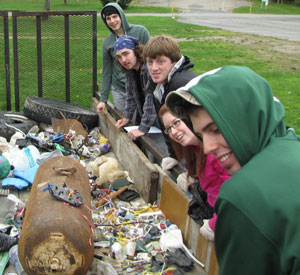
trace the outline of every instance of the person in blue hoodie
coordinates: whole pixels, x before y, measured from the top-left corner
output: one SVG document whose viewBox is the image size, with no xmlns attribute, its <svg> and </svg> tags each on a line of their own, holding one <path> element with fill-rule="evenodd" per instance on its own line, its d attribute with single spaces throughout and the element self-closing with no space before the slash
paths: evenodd
<svg viewBox="0 0 300 275">
<path fill-rule="evenodd" d="M 145 45 L 150 38 L 150 35 L 148 31 L 144 26 L 131 24 L 128 22 L 124 12 L 120 6 L 116 3 L 107 3 L 101 11 L 101 18 L 111 33 L 103 40 L 102 47 L 102 81 L 100 95 L 100 101 L 97 107 L 97 112 L 104 113 L 110 90 L 111 89 L 114 106 L 122 112 L 124 112 L 126 95 L 125 90 L 125 74 L 121 70 L 120 66 L 117 65 L 115 60 L 114 45 L 118 37 L 126 35 L 132 36 L 138 38 L 141 43 Z"/>
</svg>

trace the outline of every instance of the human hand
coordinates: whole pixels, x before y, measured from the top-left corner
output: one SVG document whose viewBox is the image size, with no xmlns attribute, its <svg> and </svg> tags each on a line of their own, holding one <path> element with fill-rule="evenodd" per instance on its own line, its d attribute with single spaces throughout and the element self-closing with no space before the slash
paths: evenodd
<svg viewBox="0 0 300 275">
<path fill-rule="evenodd" d="M 182 172 L 184 173 L 179 174 L 176 180 L 177 184 L 178 187 L 185 192 L 187 192 L 188 187 L 187 176 L 187 172 Z"/>
<path fill-rule="evenodd" d="M 106 106 L 106 103 L 104 102 L 99 102 L 99 104 L 97 106 L 97 112 L 104 114 Z"/>
<path fill-rule="evenodd" d="M 133 131 L 128 132 L 128 136 L 133 140 L 135 140 L 139 137 L 145 135 L 145 133 L 137 129 L 135 130 L 131 130 Z"/>
<path fill-rule="evenodd" d="M 184 191 L 185 192 L 187 192 L 189 186 L 197 182 L 199 180 L 192 178 L 194 177 L 188 176 L 187 175 L 188 173 L 186 172 L 182 172 L 184 173 L 179 174 L 176 180 L 178 187 Z"/>
<path fill-rule="evenodd" d="M 175 159 L 171 157 L 166 157 L 162 159 L 162 161 L 161 166 L 163 170 L 171 170 L 174 166 L 178 165 L 178 161 Z"/>
<path fill-rule="evenodd" d="M 210 241 L 214 241 L 214 233 L 212 229 L 210 227 L 208 222 L 210 221 L 208 219 L 204 219 L 203 222 L 204 222 L 202 227 L 200 228 L 200 232 L 204 237 L 205 238 L 209 240 Z"/>
<path fill-rule="evenodd" d="M 130 120 L 127 118 L 123 118 L 119 120 L 118 120 L 115 126 L 119 129 L 128 124 Z"/>
</svg>

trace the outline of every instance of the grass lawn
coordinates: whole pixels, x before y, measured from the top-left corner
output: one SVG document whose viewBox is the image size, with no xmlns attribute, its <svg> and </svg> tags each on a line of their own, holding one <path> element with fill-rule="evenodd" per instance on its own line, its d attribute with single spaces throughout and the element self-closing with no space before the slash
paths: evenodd
<svg viewBox="0 0 300 275">
<path fill-rule="evenodd" d="M 300 102 L 300 93 L 299 89 L 300 85 L 300 42 L 286 42 L 288 41 L 272 38 L 266 38 L 255 35 L 242 34 L 223 30 L 180 23 L 171 18 L 164 17 L 156 18 L 154 22 L 152 17 L 143 17 L 143 23 L 148 29 L 152 36 L 162 34 L 171 34 L 178 42 L 182 50 L 183 54 L 188 55 L 195 65 L 193 71 L 198 74 L 200 74 L 212 69 L 225 65 L 244 65 L 249 67 L 268 80 L 273 89 L 274 93 L 283 103 L 286 107 L 286 123 L 295 128 L 300 134 L 300 109 L 297 102 Z M 102 39 L 109 33 L 101 21 L 99 24 L 99 34 L 98 47 L 100 47 Z M 129 17 L 130 22 L 136 24 L 141 24 L 141 17 Z M 99 72 L 99 80 L 101 80 Z M 296 50 L 294 54 L 293 49 Z"/>
<path fill-rule="evenodd" d="M 289 15 L 296 14 L 300 14 L 300 2 L 299 0 L 295 0 L 295 2 L 291 4 L 284 3 L 280 1 L 280 4 L 270 1 L 269 2 L 268 6 L 262 5 L 262 2 L 259 0 L 250 0 L 251 3 L 252 1 L 252 7 L 243 7 L 237 8 L 232 12 L 239 13 L 246 13 L 265 14 L 291 14 Z"/>
<path fill-rule="evenodd" d="M 63 0 L 50 0 L 50 7 L 51 11 L 56 11 L 71 10 L 75 11 L 84 10 L 88 11 L 89 10 L 96 10 L 100 12 L 103 6 L 100 0 L 66 0 L 67 4 L 65 5 Z M 14 10 L 35 11 L 44 11 L 45 0 L 0 0 L 0 10 Z M 139 6 L 138 5 L 131 4 L 125 12 L 132 13 L 167 13 L 171 12 L 170 8 L 164 7 Z M 174 12 L 177 12 L 177 9 L 174 9 Z"/>
<path fill-rule="evenodd" d="M 300 98 L 300 93 L 299 89 L 300 85 L 300 43 L 296 42 L 254 35 L 238 33 L 217 29 L 181 23 L 170 17 L 152 17 L 134 17 L 128 17 L 129 23 L 145 25 L 152 36 L 160 34 L 170 35 L 177 40 L 182 50 L 183 54 L 188 55 L 195 65 L 193 69 L 197 74 L 200 74 L 217 67 L 230 64 L 235 65 L 244 65 L 249 67 L 268 80 L 273 89 L 274 93 L 281 101 L 285 105 L 286 111 L 286 123 L 295 129 L 300 134 L 300 110 L 299 106 Z M 51 0 L 51 9 L 72 10 L 100 10 L 100 0 L 67 0 L 68 6 L 63 5 L 63 0 Z M 0 9 L 17 9 L 36 10 L 43 9 L 44 4 L 44 0 L 0 0 Z M 101 50 L 102 40 L 107 36 L 109 32 L 99 17 L 98 19 L 98 82 L 101 86 Z M 126 11 L 131 12 L 141 9 L 145 12 L 162 12 L 167 11 L 167 8 L 150 7 L 142 7 L 132 6 Z M 76 97 L 81 98 L 85 96 L 86 91 L 76 92 Z M 80 44 L 76 43 L 79 45 L 75 49 L 76 54 L 80 54 Z M 30 82 L 31 76 L 27 76 L 28 82 L 30 87 Z M 270 4 L 267 9 L 271 8 L 272 4 Z M 254 3 L 259 2 L 255 0 Z"/>
</svg>

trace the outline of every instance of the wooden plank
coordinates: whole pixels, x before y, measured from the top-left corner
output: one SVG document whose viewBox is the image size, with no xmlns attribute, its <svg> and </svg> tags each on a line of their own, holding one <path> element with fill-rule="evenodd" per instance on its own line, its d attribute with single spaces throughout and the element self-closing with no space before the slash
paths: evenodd
<svg viewBox="0 0 300 275">
<path fill-rule="evenodd" d="M 133 181 L 138 191 L 146 202 L 152 203 L 156 201 L 157 195 L 158 177 L 159 179 L 158 171 L 154 166 L 142 152 L 134 142 L 129 138 L 125 132 L 121 131 L 115 127 L 116 120 L 109 114 L 99 114 L 100 130 L 103 135 L 108 139 L 112 146 L 114 153 L 116 157 L 120 163 L 128 172 L 130 177 Z M 95 110 L 98 103 L 96 99 L 93 99 L 93 107 Z"/>
<path fill-rule="evenodd" d="M 210 257 L 210 260 L 209 271 L 208 275 L 218 275 L 219 273 L 219 268 L 216 255 L 214 243 L 212 243 L 212 249 Z"/>
<path fill-rule="evenodd" d="M 161 148 L 147 135 L 145 135 L 140 137 L 137 141 L 135 141 L 138 146 L 141 150 L 145 152 L 146 151 L 150 152 L 154 157 L 156 163 L 160 165 L 163 158 L 166 157 L 161 150 Z M 167 172 L 168 176 L 169 176 L 174 180 L 176 181 L 177 176 L 180 174 L 184 171 L 183 167 L 179 164 L 171 169 L 171 170 Z M 116 120 L 121 119 L 122 114 L 119 110 L 115 109 L 112 103 L 108 101 L 107 103 L 108 111 Z M 128 125 L 132 125 L 130 122 Z"/>
<path fill-rule="evenodd" d="M 179 230 L 180 228 L 184 237 L 185 236 L 186 228 L 187 217 L 188 207 L 189 202 L 188 199 L 180 189 L 176 186 L 175 182 L 168 177 L 164 176 L 163 181 L 161 192 L 160 208 L 170 221 L 178 226 Z"/>
<path fill-rule="evenodd" d="M 200 225 L 194 222 L 188 215 L 189 199 L 177 186 L 175 182 L 171 180 L 167 175 L 163 175 L 163 180 L 161 188 L 160 203 L 160 207 L 163 212 L 171 222 L 177 225 L 179 229 L 181 229 L 185 245 L 189 247 L 198 260 L 205 265 L 205 270 L 208 275 L 218 275 L 219 271 L 214 246 L 214 242 L 209 241 L 202 236 L 199 231 Z"/>
</svg>

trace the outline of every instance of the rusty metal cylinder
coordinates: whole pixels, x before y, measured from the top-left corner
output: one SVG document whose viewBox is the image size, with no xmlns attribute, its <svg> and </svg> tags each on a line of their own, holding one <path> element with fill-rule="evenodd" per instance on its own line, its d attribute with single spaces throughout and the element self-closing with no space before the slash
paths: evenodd
<svg viewBox="0 0 300 275">
<path fill-rule="evenodd" d="M 86 274 L 92 263 L 94 254 L 92 224 L 92 216 L 90 211 L 91 201 L 89 182 L 87 171 L 78 161 L 70 157 L 62 156 L 52 158 L 44 162 L 39 168 L 30 194 L 20 238 L 18 251 L 20 260 L 24 269 L 27 274 Z M 77 190 L 81 196 L 84 204 L 77 207 L 69 205 L 53 197 L 48 190 L 44 189 L 50 184 L 57 186 L 66 186 L 73 190 Z"/>
</svg>

